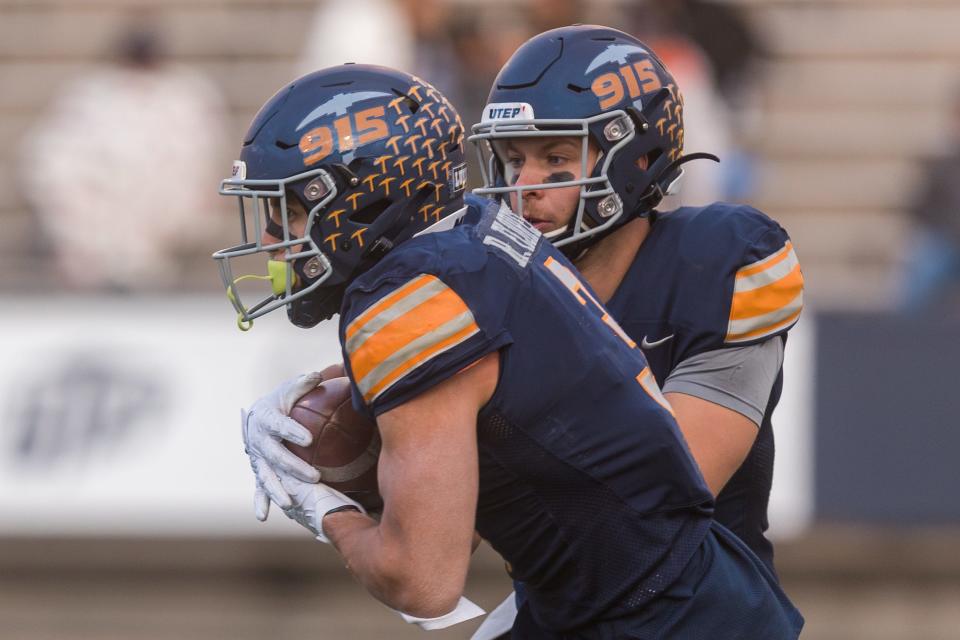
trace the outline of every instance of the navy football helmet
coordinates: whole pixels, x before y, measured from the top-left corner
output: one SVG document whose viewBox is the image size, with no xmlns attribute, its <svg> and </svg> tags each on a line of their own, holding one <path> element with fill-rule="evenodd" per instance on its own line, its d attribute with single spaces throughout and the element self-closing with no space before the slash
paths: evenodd
<svg viewBox="0 0 960 640">
<path fill-rule="evenodd" d="M 682 174 L 681 163 L 699 157 L 716 158 L 707 154 L 683 155 L 683 99 L 674 79 L 656 54 L 633 36 L 611 28 L 593 25 L 577 25 L 550 30 L 530 39 L 518 49 L 497 75 L 480 123 L 473 126 L 470 138 L 478 152 L 484 185 L 473 193 L 503 198 L 515 192 L 519 216 L 523 214 L 523 191 L 580 186 L 580 204 L 568 226 L 548 233 L 551 242 L 569 252 L 585 246 L 628 221 L 633 215 L 647 215 L 671 189 Z M 508 184 L 503 157 L 499 155 L 499 142 L 518 137 L 577 137 L 582 140 L 581 179 L 517 186 Z M 589 144 L 594 144 L 598 153 L 595 166 L 587 167 Z M 636 163 L 646 157 L 648 165 L 644 170 Z"/>
<path fill-rule="evenodd" d="M 239 199 L 242 243 L 215 253 L 229 299 L 238 313 L 238 325 L 246 330 L 253 319 L 286 305 L 289 319 L 298 326 L 310 327 L 338 312 L 346 285 L 396 245 L 461 209 L 465 184 L 464 129 L 458 113 L 440 92 L 417 77 L 384 67 L 350 64 L 314 72 L 290 83 L 270 99 L 253 119 L 231 177 L 222 181 L 219 193 Z M 255 254 L 273 255 L 266 276 L 234 276 L 231 261 Z M 250 279 L 270 280 L 272 292 L 250 306 L 241 300 L 238 283 Z M 293 233 L 290 222 L 293 215 L 306 215 L 303 233 Z"/>
</svg>

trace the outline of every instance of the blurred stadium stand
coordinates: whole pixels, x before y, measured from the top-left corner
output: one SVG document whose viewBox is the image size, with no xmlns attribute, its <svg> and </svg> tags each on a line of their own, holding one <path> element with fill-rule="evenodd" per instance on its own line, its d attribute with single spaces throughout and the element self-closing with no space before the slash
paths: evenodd
<svg viewBox="0 0 960 640">
<path fill-rule="evenodd" d="M 256 540 L 207 541 L 167 539 L 40 540 L 8 540 L 0 544 L 0 637 L 21 640 L 302 640 L 309 638 L 364 640 L 423 638 L 424 632 L 403 624 L 394 614 L 370 599 L 359 585 L 345 577 L 336 554 L 307 540 L 264 541 Z M 777 563 L 787 590 L 806 616 L 805 640 L 954 640 L 960 627 L 957 531 L 904 534 L 852 528 L 826 528 L 797 541 L 780 543 Z M 490 611 L 511 588 L 497 556 L 482 546 L 472 566 L 466 594 Z M 438 640 L 467 638 L 478 623 L 471 622 L 426 636 Z"/>
<path fill-rule="evenodd" d="M 949 99 L 958 82 L 960 43 L 954 26 L 960 22 L 960 6 L 953 0 L 730 0 L 744 9 L 768 48 L 756 106 L 758 120 L 745 144 L 759 156 L 761 173 L 755 203 L 782 221 L 794 237 L 807 274 L 809 301 L 821 307 L 881 308 L 888 306 L 904 234 L 904 205 L 915 184 L 917 160 L 935 148 L 947 124 Z M 226 95 L 230 114 L 228 130 L 236 139 L 255 111 L 278 86 L 292 78 L 317 3 L 311 0 L 196 0 L 191 2 L 148 0 L 0 0 L 0 191 L 6 195 L 0 203 L 4 232 L 0 238 L 0 288 L 22 290 L 56 285 L 36 253 L 41 250 L 17 183 L 16 155 L 22 133 L 65 82 L 101 61 L 129 9 L 155 8 L 174 60 L 195 66 L 210 76 Z M 448 0 L 456 6 L 480 7 L 493 18 L 516 3 Z M 590 5 L 589 18 L 616 15 L 617 2 L 606 0 Z M 211 270 L 197 269 L 201 279 L 191 286 L 217 286 Z M 226 167 L 234 152 L 228 147 L 221 153 Z M 462 108 L 467 121 L 480 105 Z"/>
<path fill-rule="evenodd" d="M 840 311 L 881 311 L 890 308 L 908 225 L 904 210 L 917 180 L 918 160 L 937 148 L 948 126 L 950 102 L 960 81 L 960 3 L 956 0 L 725 0 L 742 8 L 767 45 L 749 129 L 741 143 L 758 156 L 759 176 L 752 203 L 776 217 L 792 234 L 804 267 L 810 307 Z M 403 625 L 349 581 L 331 550 L 295 538 L 62 538 L 52 529 L 49 537 L 0 538 L 0 638 L 31 640 L 327 638 L 413 638 L 423 634 Z M 0 0 L 0 279 L 0 294 L 45 294 L 62 290 L 46 260 L 46 248 L 19 186 L 17 160 L 24 133 L 68 80 L 106 61 L 107 50 L 130 10 L 154 10 L 173 60 L 198 68 L 217 84 L 227 98 L 229 138 L 238 140 L 257 108 L 282 84 L 292 78 L 318 2 L 309 0 Z M 919 530 L 906 522 L 882 528 L 855 523 L 840 525 L 821 524 L 802 538 L 778 542 L 777 563 L 786 587 L 808 618 L 806 637 L 812 640 L 946 640 L 960 637 L 960 532 L 950 526 Z M 509 588 L 496 556 L 482 551 L 467 593 L 489 609 Z M 190 257 L 195 275 L 183 288 L 221 296 L 219 280 L 207 253 Z M 519 3 L 502 0 L 448 0 L 452 5 L 480 12 L 492 26 Z M 633 3 L 605 0 L 589 3 L 588 20 L 617 15 Z M 232 237 L 234 221 L 227 206 L 206 214 L 223 218 L 225 243 Z M 469 629 L 456 628 L 430 638 L 467 638 Z M 464 121 L 473 121 L 481 105 L 463 105 Z M 901 325 L 872 346 L 878 349 L 905 329 Z M 952 487 L 938 488 L 953 501 L 959 481 L 954 471 Z M 224 148 L 221 164 L 227 171 L 236 149 Z M 956 413 L 941 416 L 945 428 L 953 428 Z"/>
</svg>

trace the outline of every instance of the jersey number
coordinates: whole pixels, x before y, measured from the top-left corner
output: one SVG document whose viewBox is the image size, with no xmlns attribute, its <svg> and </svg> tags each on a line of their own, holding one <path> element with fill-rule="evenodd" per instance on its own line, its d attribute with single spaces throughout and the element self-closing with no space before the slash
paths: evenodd
<svg viewBox="0 0 960 640">
<path fill-rule="evenodd" d="M 592 305 L 600 314 L 601 320 L 631 349 L 636 348 L 636 344 L 626 333 L 572 271 L 552 257 L 548 257 L 544 264 L 548 271 L 561 282 L 582 306 Z M 651 398 L 673 415 L 673 409 L 661 392 L 649 367 L 645 367 L 636 377 L 636 380 Z"/>
</svg>

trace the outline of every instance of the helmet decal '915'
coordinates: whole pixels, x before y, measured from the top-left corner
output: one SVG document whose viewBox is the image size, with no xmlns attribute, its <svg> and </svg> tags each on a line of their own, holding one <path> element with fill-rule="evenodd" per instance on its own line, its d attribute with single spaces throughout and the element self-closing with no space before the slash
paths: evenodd
<svg viewBox="0 0 960 640">
<path fill-rule="evenodd" d="M 368 268 L 399 243 L 460 210 L 466 181 L 463 154 L 464 129 L 458 113 L 442 94 L 423 80 L 399 71 L 371 65 L 342 65 L 307 74 L 278 91 L 261 109 L 249 127 L 231 177 L 221 182 L 220 194 L 237 199 L 242 242 L 215 253 L 227 294 L 242 328 L 249 328 L 252 320 L 284 306 L 292 323 L 309 327 L 338 312 L 343 291 L 351 279 Z M 257 266 L 246 258 L 266 259 L 267 274 L 249 272 Z M 245 275 L 234 274 L 234 265 L 244 270 Z"/>
</svg>

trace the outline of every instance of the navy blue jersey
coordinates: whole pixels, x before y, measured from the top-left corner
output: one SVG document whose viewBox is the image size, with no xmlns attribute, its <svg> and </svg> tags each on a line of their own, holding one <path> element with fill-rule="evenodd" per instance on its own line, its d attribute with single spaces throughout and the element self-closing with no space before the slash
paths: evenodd
<svg viewBox="0 0 960 640">
<path fill-rule="evenodd" d="M 607 306 L 629 336 L 642 345 L 653 372 L 661 385 L 680 362 L 705 351 L 751 344 L 772 338 L 782 339 L 797 320 L 802 307 L 803 277 L 788 235 L 775 221 L 748 206 L 718 203 L 705 207 L 688 207 L 664 214 L 656 214 L 649 234 L 623 280 Z M 767 528 L 767 506 L 772 482 L 774 445 L 770 419 L 781 393 L 782 371 L 775 382 L 756 440 L 745 461 L 717 497 L 715 518 L 739 536 L 773 570 L 773 550 L 764 533 Z"/>
<path fill-rule="evenodd" d="M 373 417 L 406 402 L 493 351 L 500 351 L 500 379 L 496 392 L 478 417 L 480 486 L 476 528 L 507 561 L 514 577 L 527 583 L 527 610 L 536 627 L 556 631 L 580 629 L 647 610 L 712 583 L 705 576 L 722 565 L 705 559 L 706 549 L 714 544 L 711 497 L 642 353 L 598 302 L 567 261 L 535 229 L 509 211 L 491 206 L 471 224 L 406 241 L 348 287 L 341 315 L 340 337 L 357 407 Z M 760 573 L 751 574 L 756 584 L 742 585 L 736 580 L 717 580 L 727 599 L 738 600 L 742 590 L 769 593 L 769 584 Z"/>
</svg>

